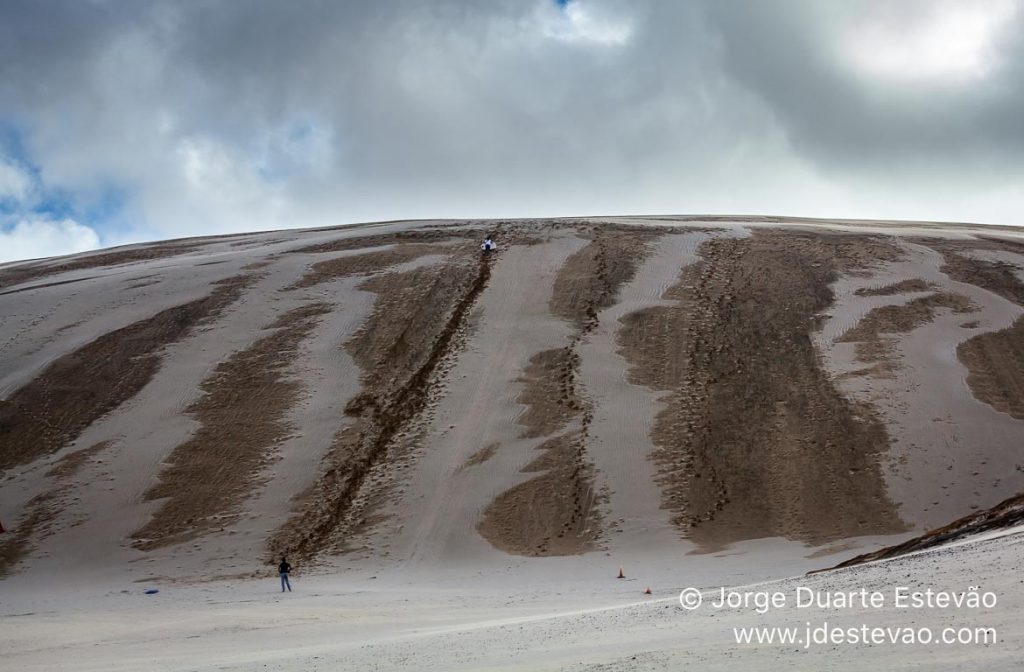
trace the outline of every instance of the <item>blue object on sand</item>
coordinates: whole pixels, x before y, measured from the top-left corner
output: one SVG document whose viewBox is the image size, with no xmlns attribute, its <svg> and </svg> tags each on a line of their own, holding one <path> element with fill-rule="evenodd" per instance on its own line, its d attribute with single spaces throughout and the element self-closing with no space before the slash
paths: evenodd
<svg viewBox="0 0 1024 672">
<path fill-rule="evenodd" d="M 151 595 L 156 594 L 160 591 L 157 589 L 147 589 L 144 594 Z"/>
</svg>

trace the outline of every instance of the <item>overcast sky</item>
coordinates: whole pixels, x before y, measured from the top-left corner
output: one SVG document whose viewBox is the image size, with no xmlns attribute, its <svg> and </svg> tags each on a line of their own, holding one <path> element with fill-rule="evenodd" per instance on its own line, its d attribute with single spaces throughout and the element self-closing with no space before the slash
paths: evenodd
<svg viewBox="0 0 1024 672">
<path fill-rule="evenodd" d="M 392 219 L 671 213 L 739 213 L 1024 223 L 1024 1 L 1004 0 L 568 0 L 181 1 L 5 0 L 0 5 L 0 260 L 52 255 L 121 243 L 200 234 Z"/>
</svg>

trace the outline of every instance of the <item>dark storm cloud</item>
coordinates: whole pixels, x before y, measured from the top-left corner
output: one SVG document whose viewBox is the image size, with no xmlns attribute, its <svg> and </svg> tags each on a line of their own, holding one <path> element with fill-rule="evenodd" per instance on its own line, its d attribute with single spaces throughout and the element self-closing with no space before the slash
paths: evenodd
<svg viewBox="0 0 1024 672">
<path fill-rule="evenodd" d="M 60 192 L 80 207 L 61 225 L 97 227 L 107 243 L 133 238 L 401 217 L 549 215 L 622 212 L 749 212 L 1012 221 L 1024 198 L 1015 186 L 1024 167 L 1022 11 L 1004 0 L 831 3 L 801 0 L 767 2 L 576 0 L 570 2 L 474 0 L 356 2 L 94 2 L 5 2 L 0 10 L 0 126 L 25 149 L 22 157 L 0 144 L 0 189 L 22 194 L 0 221 L 0 235 L 38 225 L 40 204 Z M 994 28 L 978 10 L 961 21 L 965 38 L 927 33 L 950 29 L 942 15 L 980 7 L 1003 18 Z M 123 195 L 116 215 L 89 219 L 93 203 L 112 190 Z M 849 44 L 864 31 L 881 31 L 883 60 L 876 58 L 877 43 Z M 944 41 L 962 50 L 949 59 L 931 52 Z"/>
</svg>

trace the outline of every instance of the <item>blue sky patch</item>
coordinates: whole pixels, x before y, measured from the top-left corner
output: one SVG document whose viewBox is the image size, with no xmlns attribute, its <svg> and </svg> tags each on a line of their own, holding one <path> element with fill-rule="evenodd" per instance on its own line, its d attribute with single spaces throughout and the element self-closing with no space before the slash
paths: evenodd
<svg viewBox="0 0 1024 672">
<path fill-rule="evenodd" d="M 132 227 L 125 221 L 124 214 L 129 195 L 126 189 L 114 184 L 106 184 L 89 194 L 78 193 L 46 183 L 43 178 L 41 167 L 32 157 L 27 145 L 24 132 L 15 125 L 8 122 L 0 122 L 0 160 L 13 166 L 26 177 L 30 185 L 28 192 L 22 200 L 10 198 L 0 199 L 0 225 L 7 226 L 21 218 L 36 216 L 51 220 L 71 219 L 95 230 L 103 241 L 108 241 L 115 234 L 128 232 Z"/>
</svg>

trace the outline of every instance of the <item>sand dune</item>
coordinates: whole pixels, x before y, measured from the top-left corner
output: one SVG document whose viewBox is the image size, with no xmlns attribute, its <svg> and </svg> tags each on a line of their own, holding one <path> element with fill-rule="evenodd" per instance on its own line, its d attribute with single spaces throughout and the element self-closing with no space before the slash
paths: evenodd
<svg viewBox="0 0 1024 672">
<path fill-rule="evenodd" d="M 490 580 L 496 595 L 528 594 L 550 614 L 553 582 L 586 593 L 571 608 L 605 605 L 601 578 L 625 564 L 668 591 L 696 575 L 702 585 L 783 578 L 892 545 L 1024 491 L 1024 232 L 962 225 L 705 217 L 404 222 L 175 241 L 0 267 L 0 495 L 0 573 L 5 615 L 39 599 L 38 590 L 65 590 L 93 582 L 104 592 L 157 584 L 196 594 L 203 585 L 272 576 L 275 557 L 287 553 L 305 578 L 343 593 L 376 578 L 391 589 L 444 590 L 443 609 L 478 600 Z M 417 649 L 416 640 L 399 638 L 385 645 L 389 656 Z M 593 659 L 614 669 L 634 669 L 606 651 Z M 478 243 L 489 232 L 500 250 L 483 258 Z M 646 607 L 592 617 L 610 623 Z M 694 660 L 669 652 L 653 666 Z M 430 641 L 448 641 L 443 618 Z M 476 577 L 463 595 L 457 577 Z"/>
</svg>

